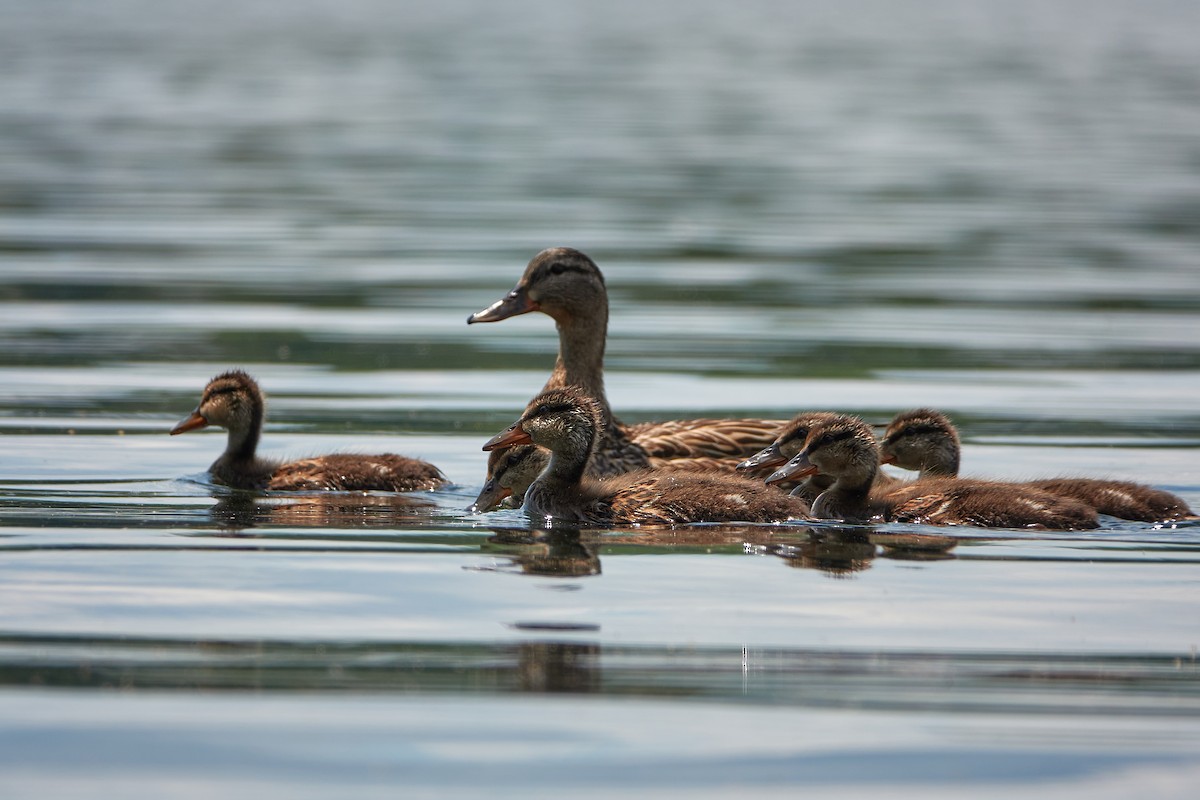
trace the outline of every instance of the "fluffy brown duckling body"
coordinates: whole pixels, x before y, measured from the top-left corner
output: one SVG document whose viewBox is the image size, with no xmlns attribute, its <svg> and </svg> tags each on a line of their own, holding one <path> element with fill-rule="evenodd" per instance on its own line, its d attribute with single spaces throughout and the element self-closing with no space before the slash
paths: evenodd
<svg viewBox="0 0 1200 800">
<path fill-rule="evenodd" d="M 609 311 L 605 281 L 598 267 L 586 254 L 570 248 L 558 247 L 542 251 L 531 260 L 515 288 L 491 306 L 470 316 L 467 323 L 494 322 L 538 310 L 554 319 L 559 335 L 559 350 L 554 369 L 542 391 L 570 386 L 578 387 L 600 405 L 601 425 L 599 440 L 588 473 L 600 478 L 658 464 L 665 460 L 704 458 L 730 462 L 719 466 L 732 472 L 735 462 L 770 444 L 783 420 L 743 419 L 701 419 L 643 423 L 627 426 L 615 418 L 606 398 L 603 377 L 603 366 Z"/>
<path fill-rule="evenodd" d="M 489 451 L 485 483 L 474 503 L 467 509 L 474 513 L 483 513 L 503 507 L 518 508 L 523 504 L 526 491 L 550 463 L 551 453 L 544 448 L 531 443 L 509 447 L 500 447 Z M 692 471 L 734 474 L 731 468 L 734 463 L 728 459 L 708 458 L 691 458 L 667 459 L 651 458 L 651 468 L 663 471 Z"/>
<path fill-rule="evenodd" d="M 930 409 L 919 409 L 898 414 L 888 426 L 881 443 L 881 456 L 884 461 L 905 469 L 918 471 L 921 477 L 955 477 L 959 472 L 961 445 L 957 430 L 946 414 Z M 1091 506 L 1100 513 L 1124 519 L 1147 522 L 1158 522 L 1194 518 L 1194 513 L 1182 499 L 1172 493 L 1135 482 L 1085 478 L 1062 477 L 1027 481 L 1017 484 L 1047 491 L 1060 496 L 1073 498 Z"/>
<path fill-rule="evenodd" d="M 226 450 L 208 469 L 214 481 L 236 489 L 295 491 L 392 491 L 399 492 L 434 489 L 448 483 L 440 470 L 428 462 L 393 454 L 370 455 L 334 454 L 285 463 L 259 457 L 256 453 L 265 415 L 265 399 L 255 380 L 244 371 L 234 370 L 217 376 L 209 382 L 196 409 L 170 431 L 174 435 L 214 425 L 228 430 Z"/>
<path fill-rule="evenodd" d="M 603 416 L 600 404 L 578 388 L 566 387 L 542 392 L 515 424 L 490 440 L 484 450 L 536 444 L 552 453 L 548 465 L 525 493 L 524 509 L 532 519 L 553 518 L 571 523 L 600 526 L 627 525 L 669 525 L 699 522 L 774 522 L 807 517 L 808 505 L 760 482 L 721 473 L 675 470 L 645 469 L 605 479 L 592 478 L 587 475 L 588 460 L 599 439 Z"/>
<path fill-rule="evenodd" d="M 967 525 L 992 528 L 1034 528 L 1058 530 L 1084 530 L 1099 526 L 1095 511 L 1083 503 L 1033 488 L 980 481 L 937 478 L 878 488 L 873 483 L 879 467 L 880 451 L 870 426 L 858 418 L 841 416 L 813 427 L 801 452 L 767 480 L 771 481 L 819 473 L 833 477 L 834 483 L 813 502 L 814 517 L 863 522 L 876 520 L 941 525 Z"/>
</svg>

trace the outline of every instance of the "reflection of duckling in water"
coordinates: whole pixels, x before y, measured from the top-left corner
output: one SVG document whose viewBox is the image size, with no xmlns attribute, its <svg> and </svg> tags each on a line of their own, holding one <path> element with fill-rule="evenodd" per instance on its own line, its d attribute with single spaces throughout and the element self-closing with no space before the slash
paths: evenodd
<svg viewBox="0 0 1200 800">
<path fill-rule="evenodd" d="M 735 460 L 747 457 L 773 440 L 782 420 L 740 419 L 695 419 L 626 425 L 614 418 L 604 390 L 603 365 L 608 319 L 608 299 L 604 279 L 595 263 L 582 252 L 562 246 L 542 251 L 531 260 L 515 288 L 499 301 L 468 318 L 468 323 L 493 322 L 538 310 L 554 319 L 559 333 L 559 351 L 554 370 L 542 391 L 570 386 L 578 387 L 597 402 L 601 420 L 597 446 L 588 467 L 589 476 L 604 477 L 662 464 L 660 460 L 693 459 L 714 459 L 712 464 L 732 472 Z"/>
<path fill-rule="evenodd" d="M 810 530 L 808 539 L 796 545 L 781 546 L 776 549 L 776 554 L 783 558 L 788 566 L 817 570 L 833 578 L 852 578 L 856 573 L 870 569 L 876 556 L 876 547 L 871 541 L 869 531 L 862 529 L 833 529 Z"/>
<path fill-rule="evenodd" d="M 601 574 L 600 558 L 591 548 L 582 542 L 578 529 L 553 529 L 523 530 L 493 529 L 496 535 L 489 538 L 489 543 L 508 547 L 519 546 L 521 551 L 510 556 L 523 573 L 532 575 L 570 577 L 583 577 Z"/>
<path fill-rule="evenodd" d="M 918 409 L 897 415 L 885 431 L 881 446 L 881 461 L 909 470 L 918 470 L 920 478 L 941 477 L 957 477 L 960 465 L 961 445 L 957 430 L 946 415 L 932 409 Z M 1095 508 L 1099 513 L 1130 520 L 1154 522 L 1194 518 L 1194 514 L 1184 500 L 1171 493 L 1135 482 L 1069 477 L 1019 482 L 1011 485 L 1040 489 L 1064 497 L 1073 498 Z"/>
<path fill-rule="evenodd" d="M 1098 527 L 1095 510 L 1077 501 L 1032 488 L 979 481 L 932 479 L 873 489 L 873 482 L 879 467 L 879 447 L 868 424 L 856 418 L 844 416 L 812 428 L 803 450 L 767 480 L 801 477 L 819 472 L 834 477 L 834 484 L 817 498 L 813 506 L 814 517 L 852 521 L 882 520 L 940 525 L 970 525 L 979 527 L 1036 528 L 1059 530 L 1080 530 Z"/>
<path fill-rule="evenodd" d="M 571 387 L 542 392 L 518 422 L 486 443 L 484 450 L 532 443 L 545 447 L 553 453 L 549 464 L 527 491 L 524 506 L 531 519 L 547 517 L 591 525 L 666 525 L 695 522 L 767 522 L 806 517 L 808 508 L 804 502 L 758 482 L 734 476 L 707 472 L 646 470 L 601 480 L 585 476 L 586 466 L 597 441 L 603 418 L 598 404 L 579 390 Z"/>
<path fill-rule="evenodd" d="M 265 525 L 295 527 L 342 528 L 393 528 L 398 524 L 427 518 L 428 513 L 436 508 L 436 504 L 419 496 L 392 494 L 385 495 L 329 493 L 267 497 L 238 493 L 220 498 L 209 512 L 221 529 L 235 530 Z"/>
<path fill-rule="evenodd" d="M 409 491 L 435 489 L 448 483 L 440 470 L 426 462 L 393 454 L 372 455 L 334 454 L 285 463 L 258 457 L 256 453 L 265 414 L 265 400 L 256 382 L 246 372 L 235 370 L 218 375 L 208 384 L 196 409 L 170 431 L 174 435 L 214 425 L 228 430 L 226 450 L 208 469 L 216 483 L 240 489 L 300 491 L 313 490 L 346 491 Z"/>
</svg>

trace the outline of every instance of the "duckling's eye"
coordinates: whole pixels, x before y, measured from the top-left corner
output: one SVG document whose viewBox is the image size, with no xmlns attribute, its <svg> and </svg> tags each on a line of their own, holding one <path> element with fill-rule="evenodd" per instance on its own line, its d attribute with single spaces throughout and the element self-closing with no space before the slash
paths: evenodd
<svg viewBox="0 0 1200 800">
<path fill-rule="evenodd" d="M 556 275 L 561 275 L 566 271 L 566 267 L 561 263 L 557 262 L 551 265 L 550 270 L 551 274 Z"/>
</svg>

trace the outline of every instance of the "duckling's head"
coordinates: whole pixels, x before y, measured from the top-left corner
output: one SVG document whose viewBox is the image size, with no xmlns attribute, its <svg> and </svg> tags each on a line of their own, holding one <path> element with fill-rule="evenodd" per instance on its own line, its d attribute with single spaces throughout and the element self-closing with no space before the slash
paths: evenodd
<svg viewBox="0 0 1200 800">
<path fill-rule="evenodd" d="M 467 323 L 492 322 L 534 311 L 541 311 L 561 323 L 575 316 L 595 315 L 599 309 L 607 313 L 607 297 L 604 279 L 597 265 L 584 253 L 568 247 L 556 247 L 541 251 L 529 263 L 517 285 L 503 298 L 487 308 L 468 317 Z"/>
<path fill-rule="evenodd" d="M 585 462 L 590 455 L 602 422 L 602 413 L 598 403 L 577 388 L 566 387 L 545 391 L 532 401 L 517 423 L 489 440 L 482 448 L 486 451 L 523 444 L 537 444 L 556 454 L 568 454 Z"/>
<path fill-rule="evenodd" d="M 811 430 L 817 425 L 836 419 L 838 415 L 831 412 L 801 412 L 785 425 L 781 429 L 773 443 L 755 455 L 737 465 L 737 469 L 744 470 L 765 467 L 775 467 L 786 463 L 800 452 Z"/>
<path fill-rule="evenodd" d="M 544 449 L 531 444 L 491 450 L 489 454 L 487 469 L 487 479 L 478 497 L 469 509 L 473 513 L 488 512 L 509 504 L 513 507 L 520 507 L 527 489 L 545 468 L 549 460 L 549 453 Z"/>
<path fill-rule="evenodd" d="M 211 425 L 221 427 L 233 432 L 249 432 L 261 427 L 265 399 L 255 380 L 242 370 L 233 370 L 221 374 L 212 379 L 204 390 L 199 404 L 190 416 L 181 421 L 169 432 L 173 435 L 199 429 Z"/>
<path fill-rule="evenodd" d="M 892 463 L 906 470 L 919 470 L 924 473 L 938 475 L 956 475 L 959 467 L 960 441 L 955 427 L 946 415 L 931 409 L 919 409 L 898 414 L 885 430 L 880 446 L 882 463 Z"/>
<path fill-rule="evenodd" d="M 835 414 L 832 418 L 815 425 L 810 432 L 800 452 L 790 462 L 767 478 L 767 483 L 776 483 L 787 479 L 819 474 L 830 476 L 839 481 L 845 480 L 851 484 L 869 484 L 873 479 L 879 463 L 879 450 L 870 426 L 859 418 Z"/>
</svg>

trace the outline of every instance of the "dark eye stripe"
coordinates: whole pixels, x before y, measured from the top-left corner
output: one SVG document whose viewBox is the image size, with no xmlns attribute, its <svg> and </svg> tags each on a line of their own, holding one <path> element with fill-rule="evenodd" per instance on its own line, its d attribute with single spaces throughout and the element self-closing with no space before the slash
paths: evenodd
<svg viewBox="0 0 1200 800">
<path fill-rule="evenodd" d="M 560 275 L 569 272 L 588 275 L 596 274 L 592 271 L 582 265 L 559 262 L 554 262 L 547 270 L 554 275 Z"/>
<path fill-rule="evenodd" d="M 841 441 L 854 438 L 856 432 L 851 429 L 844 429 L 842 430 L 826 433 L 819 437 L 812 447 L 808 448 L 809 450 L 826 447 Z"/>
<path fill-rule="evenodd" d="M 558 402 L 552 402 L 541 404 L 535 408 L 529 417 L 544 416 L 568 412 L 576 408 L 575 404 L 563 401 Z"/>
<path fill-rule="evenodd" d="M 926 423 L 922 424 L 916 424 L 907 426 L 886 436 L 883 441 L 888 444 L 893 443 L 901 439 L 919 435 L 930 434 L 943 434 L 947 433 L 945 428 L 934 423 Z"/>
</svg>

